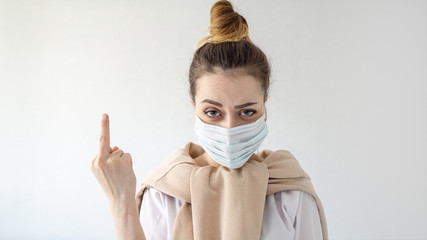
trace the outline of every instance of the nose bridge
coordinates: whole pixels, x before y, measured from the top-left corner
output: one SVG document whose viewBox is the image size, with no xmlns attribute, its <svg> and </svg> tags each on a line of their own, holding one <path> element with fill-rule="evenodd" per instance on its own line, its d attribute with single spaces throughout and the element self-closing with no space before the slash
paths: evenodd
<svg viewBox="0 0 427 240">
<path fill-rule="evenodd" d="M 225 121 L 225 126 L 223 127 L 228 128 L 232 128 L 236 126 L 237 126 L 237 122 L 235 118 L 230 114 L 229 113 Z"/>
</svg>

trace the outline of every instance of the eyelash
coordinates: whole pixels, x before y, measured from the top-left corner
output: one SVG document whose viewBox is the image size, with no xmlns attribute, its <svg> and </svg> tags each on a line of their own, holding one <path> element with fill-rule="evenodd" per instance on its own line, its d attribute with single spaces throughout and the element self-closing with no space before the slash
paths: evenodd
<svg viewBox="0 0 427 240">
<path fill-rule="evenodd" d="M 255 114 L 257 112 L 255 110 L 247 109 L 249 110 L 244 110 L 240 113 L 247 112 L 249 112 L 247 111 L 252 112 L 249 116 L 251 116 Z M 245 116 L 247 116 L 246 114 Z"/>
<path fill-rule="evenodd" d="M 218 116 L 219 112 L 215 110 L 209 110 L 205 111 L 205 114 L 210 118 L 214 118 Z M 256 110 L 246 109 L 247 110 L 243 110 L 239 113 L 242 114 L 244 112 L 251 112 L 251 114 L 249 115 L 243 115 L 244 117 L 248 117 L 252 116 L 257 112 Z M 215 112 L 217 116 L 211 116 L 208 114 L 212 112 Z"/>
<path fill-rule="evenodd" d="M 212 110 L 207 110 L 209 111 L 205 111 L 205 113 L 209 118 L 213 118 L 216 116 L 210 116 L 209 113 L 214 112 L 216 112 L 218 115 L 218 111 Z"/>
</svg>

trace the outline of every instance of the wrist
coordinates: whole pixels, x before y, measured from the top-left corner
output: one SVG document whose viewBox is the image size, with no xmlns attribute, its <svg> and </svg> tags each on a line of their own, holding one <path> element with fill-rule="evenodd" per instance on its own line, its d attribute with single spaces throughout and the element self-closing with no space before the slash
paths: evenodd
<svg viewBox="0 0 427 240">
<path fill-rule="evenodd" d="M 133 197 L 132 199 L 128 198 L 128 199 L 117 200 L 111 199 L 110 202 L 110 207 L 113 219 L 114 226 L 116 231 L 116 235 L 118 240 L 145 240 L 144 232 L 143 231 L 139 218 L 138 208 L 136 204 L 136 201 Z"/>
<path fill-rule="evenodd" d="M 109 198 L 109 203 L 112 214 L 117 216 L 118 215 L 125 215 L 137 213 L 136 202 L 135 198 L 123 198 L 115 199 L 111 198 L 110 200 Z"/>
</svg>

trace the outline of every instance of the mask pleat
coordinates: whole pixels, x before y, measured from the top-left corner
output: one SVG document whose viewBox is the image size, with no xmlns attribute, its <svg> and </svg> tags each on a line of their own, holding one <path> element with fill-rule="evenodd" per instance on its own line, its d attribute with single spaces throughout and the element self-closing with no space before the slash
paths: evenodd
<svg viewBox="0 0 427 240">
<path fill-rule="evenodd" d="M 200 144 L 211 157 L 220 164 L 230 168 L 237 168 L 242 166 L 256 150 L 265 138 L 268 132 L 268 129 L 264 119 L 264 115 L 255 121 L 255 122 L 227 129 L 217 126 L 204 123 L 196 116 L 195 131 Z"/>
</svg>

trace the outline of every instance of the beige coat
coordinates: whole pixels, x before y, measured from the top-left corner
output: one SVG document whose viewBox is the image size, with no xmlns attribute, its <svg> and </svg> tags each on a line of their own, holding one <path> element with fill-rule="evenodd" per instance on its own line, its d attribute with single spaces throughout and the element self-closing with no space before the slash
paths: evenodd
<svg viewBox="0 0 427 240">
<path fill-rule="evenodd" d="M 270 151 L 266 150 L 252 156 L 240 169 L 230 169 L 225 167 L 201 166 L 196 165 L 196 162 L 202 162 L 208 157 L 206 152 L 199 145 L 189 142 L 184 148 L 175 150 L 164 162 L 151 172 L 142 184 L 136 196 L 137 205 L 140 209 L 145 188 L 152 187 L 166 194 L 185 201 L 178 212 L 175 221 L 172 240 L 207 240 L 230 239 L 259 240 L 260 236 L 266 195 L 270 195 L 283 190 L 300 190 L 310 193 L 316 200 L 323 232 L 323 239 L 327 240 L 328 236 L 326 219 L 322 204 L 314 189 L 309 176 L 303 170 L 293 155 L 287 150 Z"/>
</svg>

